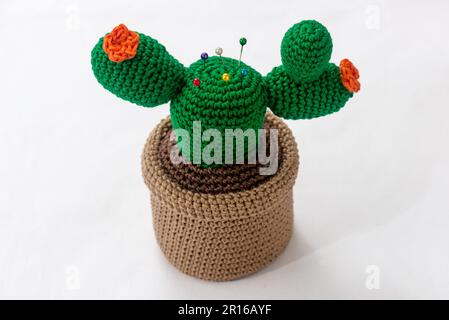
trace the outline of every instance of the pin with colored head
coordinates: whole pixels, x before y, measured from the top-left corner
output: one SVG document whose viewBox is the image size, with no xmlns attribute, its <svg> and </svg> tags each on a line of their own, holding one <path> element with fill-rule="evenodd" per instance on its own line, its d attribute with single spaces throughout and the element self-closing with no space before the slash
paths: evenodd
<svg viewBox="0 0 449 320">
<path fill-rule="evenodd" d="M 193 80 L 193 84 L 195 87 L 199 87 L 201 83 L 200 79 L 196 78 Z"/>
<path fill-rule="evenodd" d="M 230 79 L 230 75 L 228 73 L 224 73 L 222 76 L 222 80 L 226 82 L 228 82 Z"/>
<path fill-rule="evenodd" d="M 242 55 L 244 45 L 246 45 L 247 41 L 247 39 L 243 37 L 239 40 L 241 47 L 239 61 L 239 65 L 237 66 L 241 67 L 240 66 Z"/>
<path fill-rule="evenodd" d="M 245 68 L 241 69 L 240 72 L 241 83 L 243 86 L 243 78 L 247 76 L 248 74 L 248 70 Z"/>
<path fill-rule="evenodd" d="M 223 51 L 224 50 L 220 47 L 217 47 L 215 50 L 215 52 L 220 58 L 224 69 L 224 63 L 222 55 Z"/>
<path fill-rule="evenodd" d="M 207 58 L 208 60 L 208 54 L 205 52 L 204 51 L 201 55 L 201 59 L 202 59 L 204 63 L 204 68 L 206 64 L 206 62 Z"/>
</svg>

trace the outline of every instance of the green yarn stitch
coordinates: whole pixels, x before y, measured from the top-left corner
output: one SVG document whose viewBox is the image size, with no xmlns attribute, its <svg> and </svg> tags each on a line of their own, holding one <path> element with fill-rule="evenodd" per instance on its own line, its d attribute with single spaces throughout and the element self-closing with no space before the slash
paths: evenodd
<svg viewBox="0 0 449 320">
<path fill-rule="evenodd" d="M 171 101 L 170 113 L 174 129 L 186 129 L 193 138 L 193 121 L 201 121 L 201 133 L 208 129 L 217 129 L 224 137 L 225 129 L 255 129 L 262 128 L 266 110 L 266 95 L 263 85 L 262 77 L 257 71 L 242 62 L 239 68 L 237 60 L 223 57 L 223 61 L 218 57 L 210 57 L 205 64 L 200 60 L 192 64 L 186 72 L 186 83 L 191 84 L 195 78 L 201 79 L 201 86 L 185 85 L 182 92 Z M 222 81 L 222 73 L 227 73 L 231 76 L 229 81 Z M 241 77 L 240 72 L 243 68 L 249 72 L 245 77 Z M 204 142 L 202 148 L 209 143 Z M 223 152 L 224 150 L 224 139 L 223 140 Z"/>
<path fill-rule="evenodd" d="M 292 26 L 286 33 L 281 44 L 281 54 L 282 60 L 285 70 L 294 81 L 299 82 L 299 81 L 306 82 L 317 79 L 325 70 L 329 62 L 332 51 L 332 40 L 330 35 L 326 28 L 318 22 L 313 20 L 306 20 Z"/>
<path fill-rule="evenodd" d="M 270 109 L 277 115 L 286 119 L 310 119 L 322 116 L 336 112 L 341 109 L 353 94 L 346 89 L 341 83 L 339 67 L 330 62 L 318 79 L 308 82 L 298 83 L 291 79 L 287 73 L 284 66 L 280 66 L 273 69 L 265 78 L 267 90 L 269 91 L 268 98 Z"/>
<path fill-rule="evenodd" d="M 136 56 L 132 59 L 118 63 L 110 61 L 103 49 L 103 38 L 101 38 L 93 49 L 91 55 L 91 59 L 92 69 L 96 78 L 103 87 L 122 99 L 126 100 L 144 107 L 153 107 L 167 102 L 177 94 L 183 86 L 185 81 L 184 66 L 180 63 L 167 52 L 165 47 L 152 38 L 143 34 L 139 33 L 139 44 Z"/>
<path fill-rule="evenodd" d="M 140 37 L 136 57 L 122 62 L 111 62 L 102 48 L 103 37 L 92 50 L 92 67 L 95 77 L 105 88 L 121 98 L 146 107 L 153 107 L 170 101 L 170 111 L 173 129 L 186 129 L 191 136 L 190 146 L 193 146 L 193 122 L 201 121 L 201 131 L 208 129 L 217 129 L 221 134 L 226 129 L 258 129 L 262 128 L 267 106 L 278 116 L 288 119 L 309 119 L 326 115 L 340 110 L 353 94 L 344 87 L 340 78 L 340 68 L 329 61 L 332 49 L 332 40 L 326 28 L 316 21 L 308 20 L 297 24 L 288 30 L 283 39 L 281 49 L 282 65 L 275 68 L 265 77 L 249 66 L 234 59 L 214 56 L 204 61 L 200 59 L 186 68 L 168 53 L 164 47 L 151 37 L 139 33 Z M 224 72 L 230 75 L 230 81 L 223 81 L 222 76 Z M 200 86 L 193 85 L 194 79 L 200 79 Z M 245 77 L 240 73 L 245 68 L 248 73 Z M 208 142 L 203 142 L 200 147 L 203 151 Z M 179 148 L 183 148 L 184 144 L 179 141 Z M 209 166 L 202 162 L 201 166 Z"/>
</svg>

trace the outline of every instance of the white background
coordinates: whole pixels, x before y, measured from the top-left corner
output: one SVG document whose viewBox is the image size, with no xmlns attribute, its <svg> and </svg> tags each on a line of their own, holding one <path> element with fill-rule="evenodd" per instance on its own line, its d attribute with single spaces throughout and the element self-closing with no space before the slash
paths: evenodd
<svg viewBox="0 0 449 320">
<path fill-rule="evenodd" d="M 260 1 L 55 1 L 2 1 L 0 5 L 0 298 L 183 298 L 192 299 L 247 298 L 286 299 L 319 298 L 449 298 L 449 145 L 448 141 L 449 95 L 448 1 Z M 280 44 L 284 33 L 294 23 L 310 18 L 318 20 L 328 27 L 334 42 L 333 63 L 349 57 L 360 70 L 362 90 L 337 114 L 309 121 L 288 121 L 299 143 L 301 160 L 300 175 L 295 187 L 295 227 L 294 236 L 284 254 L 267 268 L 245 279 L 224 283 L 207 282 L 186 276 L 168 264 L 156 244 L 152 227 L 149 194 L 140 173 L 140 155 L 149 131 L 170 112 L 167 105 L 151 109 L 141 108 L 116 98 L 97 83 L 90 69 L 90 51 L 98 38 L 121 22 L 158 40 L 186 66 L 198 59 L 201 52 L 223 47 L 225 56 L 238 57 L 240 36 L 248 37 L 243 60 L 264 74 L 280 63 Z M 378 274 L 379 286 L 372 281 Z"/>
</svg>

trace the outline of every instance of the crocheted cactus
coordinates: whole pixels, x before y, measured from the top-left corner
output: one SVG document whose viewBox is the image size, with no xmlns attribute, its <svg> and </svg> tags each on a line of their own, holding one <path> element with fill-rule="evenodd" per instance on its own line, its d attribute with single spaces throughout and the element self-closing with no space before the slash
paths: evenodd
<svg viewBox="0 0 449 320">
<path fill-rule="evenodd" d="M 186 85 L 178 95 L 171 101 L 170 112 L 173 129 L 186 129 L 193 138 L 194 121 L 201 121 L 201 134 L 209 129 L 218 130 L 224 137 L 225 129 L 255 129 L 262 128 L 266 111 L 266 94 L 264 89 L 262 76 L 255 70 L 243 63 L 239 66 L 239 61 L 229 58 L 210 57 L 205 64 L 201 59 L 193 64 L 186 71 Z M 200 154 L 209 142 L 201 141 L 196 145 L 192 138 L 190 145 L 194 154 Z M 192 162 L 189 152 L 189 148 L 180 140 L 179 148 L 187 150 L 186 155 Z M 223 156 L 220 162 L 225 163 L 225 142 L 223 138 L 222 143 Z M 199 86 L 192 85 L 195 79 L 201 79 Z M 223 81 L 223 75 L 228 75 L 229 80 Z M 241 76 L 242 69 L 246 71 L 246 76 Z M 246 144 L 244 157 L 246 157 L 248 148 Z M 231 151 L 235 152 L 235 145 Z M 196 147 L 202 147 L 199 151 Z"/>
<path fill-rule="evenodd" d="M 274 68 L 265 78 L 266 86 L 268 93 L 268 105 L 275 115 L 288 119 L 308 119 L 323 116 L 337 111 L 343 107 L 347 101 L 360 87 L 358 80 L 358 71 L 348 59 L 343 60 L 339 67 L 329 62 L 332 50 L 332 40 L 326 28 L 318 22 L 311 20 L 307 20 L 296 24 L 288 30 L 283 39 L 281 46 L 281 54 L 283 65 Z"/>
<path fill-rule="evenodd" d="M 150 37 L 140 33 L 130 31 L 121 24 L 99 41 L 92 51 L 92 67 L 95 77 L 105 88 L 121 98 L 145 107 L 153 107 L 170 101 L 170 112 L 173 129 L 184 129 L 191 133 L 194 129 L 194 122 L 201 121 L 201 131 L 215 129 L 222 133 L 227 129 L 262 129 L 267 106 L 277 115 L 287 119 L 307 119 L 326 115 L 338 111 L 360 87 L 358 71 L 349 60 L 344 59 L 338 67 L 329 61 L 332 50 L 332 41 L 329 33 L 325 27 L 316 21 L 309 20 L 298 23 L 287 31 L 281 45 L 282 65 L 275 68 L 265 77 L 249 66 L 234 59 L 222 57 L 211 57 L 206 60 L 201 59 L 186 68 L 166 51 L 165 47 Z M 203 142 L 201 149 L 206 148 Z"/>
<path fill-rule="evenodd" d="M 298 82 L 302 81 L 307 82 L 318 79 L 325 70 L 329 62 L 332 51 L 332 40 L 330 35 L 326 28 L 318 22 L 311 20 L 307 20 L 294 25 L 286 32 L 281 45 L 281 52 L 282 62 L 286 72 L 294 81 Z"/>
<path fill-rule="evenodd" d="M 111 33 L 100 39 L 91 52 L 91 62 L 94 75 L 103 87 L 119 97 L 123 99 L 145 107 L 153 107 L 170 101 L 181 89 L 185 83 L 185 67 L 175 59 L 166 51 L 165 47 L 152 38 L 142 34 L 131 32 L 123 24 L 116 27 Z M 133 42 L 136 37 L 138 41 L 136 46 Z"/>
</svg>

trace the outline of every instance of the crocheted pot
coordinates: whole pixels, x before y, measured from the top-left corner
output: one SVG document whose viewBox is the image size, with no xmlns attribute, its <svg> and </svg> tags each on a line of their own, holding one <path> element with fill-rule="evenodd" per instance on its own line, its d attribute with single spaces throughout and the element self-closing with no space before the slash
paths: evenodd
<svg viewBox="0 0 449 320">
<path fill-rule="evenodd" d="M 265 121 L 268 127 L 278 129 L 280 163 L 276 174 L 260 179 L 249 177 L 245 178 L 248 183 L 242 183 L 240 190 L 235 188 L 235 180 L 240 178 L 241 171 L 235 169 L 238 165 L 233 165 L 234 169 L 224 170 L 220 181 L 222 192 L 217 189 L 217 182 L 209 181 L 213 188 L 193 190 L 173 177 L 167 170 L 161 150 L 168 150 L 163 146 L 171 129 L 170 117 L 164 119 L 151 133 L 146 143 L 142 157 L 142 169 L 144 180 L 151 193 L 151 202 L 154 228 L 157 241 L 168 260 L 180 270 L 189 275 L 208 280 L 220 281 L 237 279 L 258 271 L 276 258 L 285 248 L 292 234 L 293 222 L 293 203 L 292 190 L 298 171 L 299 159 L 296 143 L 290 130 L 283 121 L 268 112 Z M 190 175 L 186 166 L 186 177 Z M 176 175 L 183 174 L 177 171 Z"/>
</svg>

